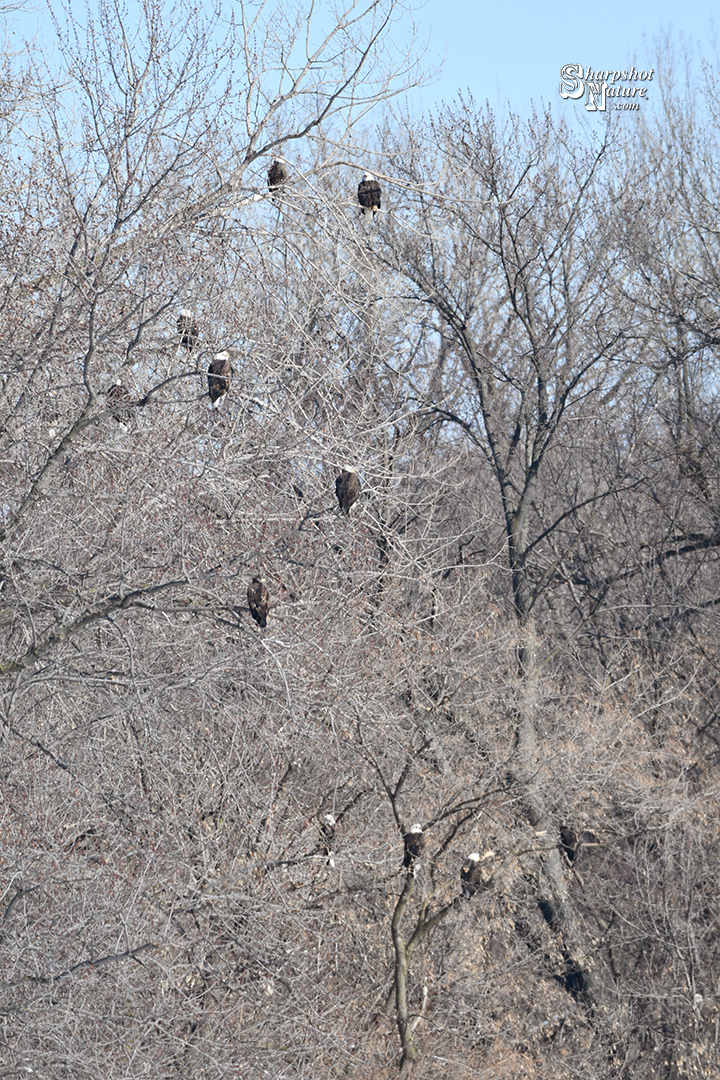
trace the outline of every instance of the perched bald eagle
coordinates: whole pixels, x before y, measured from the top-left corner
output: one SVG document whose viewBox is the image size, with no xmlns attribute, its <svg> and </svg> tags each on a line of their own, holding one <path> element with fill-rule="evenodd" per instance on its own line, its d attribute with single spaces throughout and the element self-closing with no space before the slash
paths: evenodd
<svg viewBox="0 0 720 1080">
<path fill-rule="evenodd" d="M 288 176 L 287 168 L 282 160 L 278 158 L 274 158 L 268 172 L 267 182 L 271 195 L 279 191 L 286 181 Z"/>
<path fill-rule="evenodd" d="M 579 852 L 581 844 L 581 840 L 575 829 L 570 826 L 565 825 L 561 825 L 559 832 L 561 850 L 571 864 L 576 858 Z"/>
<path fill-rule="evenodd" d="M 199 327 L 193 316 L 193 313 L 188 309 L 182 309 L 177 320 L 177 329 L 180 336 L 180 344 L 190 352 L 198 343 L 199 339 Z"/>
<path fill-rule="evenodd" d="M 474 852 L 469 855 L 461 871 L 461 879 L 462 891 L 465 898 L 469 899 L 478 892 L 491 886 L 493 878 L 493 871 L 490 867 L 481 865 L 488 860 L 494 858 L 495 851 L 487 851 L 481 857 L 478 852 Z"/>
<path fill-rule="evenodd" d="M 258 624 L 262 628 L 266 628 L 269 603 L 269 596 L 268 591 L 265 585 L 265 579 L 255 576 L 248 587 L 247 594 L 247 598 L 251 616 Z"/>
<path fill-rule="evenodd" d="M 472 852 L 468 857 L 467 862 L 462 866 L 461 876 L 462 890 L 465 898 L 471 898 L 482 886 L 482 877 L 480 867 L 480 855 L 476 852 Z"/>
<path fill-rule="evenodd" d="M 228 353 L 224 351 L 215 355 L 208 368 L 208 388 L 212 406 L 223 396 L 227 393 L 230 387 L 230 380 L 233 371 Z"/>
<path fill-rule="evenodd" d="M 321 845 L 321 853 L 326 856 L 327 864 L 331 869 L 335 867 L 333 846 L 337 821 L 332 813 L 326 813 L 323 818 L 320 827 L 324 839 Z"/>
<path fill-rule="evenodd" d="M 378 181 L 373 177 L 371 173 L 366 172 L 363 179 L 358 186 L 357 196 L 365 218 L 369 218 L 372 213 L 373 219 L 377 214 L 381 207 L 381 190 Z"/>
<path fill-rule="evenodd" d="M 361 489 L 360 481 L 356 473 L 346 468 L 341 473 L 336 479 L 335 489 L 341 510 L 348 515 L 352 506 L 358 499 Z"/>
<path fill-rule="evenodd" d="M 132 414 L 131 410 L 123 407 L 129 405 L 130 401 L 129 393 L 119 378 L 105 393 L 108 403 L 113 410 L 113 419 L 118 423 L 123 424 L 131 418 Z"/>
<path fill-rule="evenodd" d="M 409 831 L 403 837 L 405 848 L 403 867 L 407 869 L 413 869 L 417 860 L 421 858 L 425 848 L 425 839 L 421 824 L 416 823 L 411 826 Z"/>
</svg>

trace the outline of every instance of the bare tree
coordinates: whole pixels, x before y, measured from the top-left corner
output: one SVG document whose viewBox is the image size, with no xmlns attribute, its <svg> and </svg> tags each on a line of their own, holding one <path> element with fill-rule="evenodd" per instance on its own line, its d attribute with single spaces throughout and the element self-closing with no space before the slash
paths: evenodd
<svg viewBox="0 0 720 1080">
<path fill-rule="evenodd" d="M 580 144 L 546 118 L 503 128 L 471 106 L 449 111 L 430 133 L 388 128 L 372 155 L 365 110 L 387 90 L 382 27 L 392 8 L 345 11 L 313 47 L 294 15 L 245 7 L 234 25 L 221 9 L 171 18 L 148 5 L 139 31 L 113 8 L 102 9 L 87 40 L 61 29 L 66 67 L 58 89 L 11 66 L 2 154 L 2 577 L 0 581 L 3 854 L 0 869 L 3 1065 L 52 1075 L 383 1076 L 396 1067 L 420 1075 L 637 1077 L 710 1074 L 717 1060 L 715 646 L 714 504 L 713 333 L 707 300 L 679 327 L 674 297 L 690 297 L 694 249 L 650 244 L 670 197 L 650 165 L 632 190 L 624 181 L 621 143 Z M 366 222 L 355 198 L 358 165 L 380 178 L 383 210 Z M 231 367 L 228 392 L 209 408 L 207 367 L 221 353 Z M 349 468 L 360 490 L 347 515 L 337 506 L 336 477 Z M 247 586 L 257 576 L 267 587 L 267 617 L 252 619 Z M 407 858 L 403 837 L 414 822 L 423 824 L 423 857 Z M 266 168 L 280 155 L 288 176 L 270 192 Z M 472 889 L 461 875 L 471 851 L 480 855 Z"/>
</svg>

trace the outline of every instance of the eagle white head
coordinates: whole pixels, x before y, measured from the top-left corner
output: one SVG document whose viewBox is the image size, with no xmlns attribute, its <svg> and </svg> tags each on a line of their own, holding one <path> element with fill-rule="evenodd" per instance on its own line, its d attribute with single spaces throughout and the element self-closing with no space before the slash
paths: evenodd
<svg viewBox="0 0 720 1080">
<path fill-rule="evenodd" d="M 373 180 L 374 178 L 373 174 L 370 174 L 372 173 L 366 171 L 364 174 L 364 179 L 367 180 Z"/>
<path fill-rule="evenodd" d="M 343 464 L 341 467 L 341 471 L 353 474 L 355 473 L 355 471 L 351 465 L 347 464 Z"/>
<path fill-rule="evenodd" d="M 192 310 L 187 308 L 181 308 L 180 315 L 187 318 L 192 318 L 193 314 Z"/>
<path fill-rule="evenodd" d="M 409 833 L 414 834 L 422 834 L 423 830 L 420 823 L 416 823 L 412 825 L 409 830 Z"/>
<path fill-rule="evenodd" d="M 479 852 L 472 852 L 468 857 L 467 861 L 475 863 L 479 862 L 481 858 Z"/>
<path fill-rule="evenodd" d="M 333 829 L 336 825 L 336 818 L 330 813 L 326 813 L 323 818 L 323 823 L 329 827 Z"/>
<path fill-rule="evenodd" d="M 230 356 L 227 351 L 223 351 L 214 355 L 213 359 L 218 360 L 229 360 Z"/>
</svg>

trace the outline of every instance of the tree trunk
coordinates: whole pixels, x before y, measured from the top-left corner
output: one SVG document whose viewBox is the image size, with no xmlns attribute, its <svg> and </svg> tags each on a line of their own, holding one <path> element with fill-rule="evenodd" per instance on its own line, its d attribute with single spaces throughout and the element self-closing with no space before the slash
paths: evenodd
<svg viewBox="0 0 720 1080">
<path fill-rule="evenodd" d="M 523 790 L 529 821 L 544 844 L 536 859 L 535 875 L 538 905 L 549 927 L 559 935 L 565 964 L 563 979 L 566 990 L 596 1010 L 605 996 L 605 989 L 585 941 L 586 935 L 579 921 L 567 889 L 566 872 L 560 852 L 557 824 L 547 809 L 538 780 L 538 751 L 537 722 L 539 694 L 536 632 L 533 618 L 529 615 L 521 624 L 517 654 L 521 686 L 521 695 L 517 727 L 515 778 Z"/>
</svg>

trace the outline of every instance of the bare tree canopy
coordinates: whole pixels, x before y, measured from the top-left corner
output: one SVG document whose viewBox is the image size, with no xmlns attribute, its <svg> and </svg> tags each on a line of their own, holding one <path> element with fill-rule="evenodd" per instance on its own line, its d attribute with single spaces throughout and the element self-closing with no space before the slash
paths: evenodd
<svg viewBox="0 0 720 1080">
<path fill-rule="evenodd" d="M 167 7 L 147 1 L 135 20 L 117 5 L 55 12 L 62 72 L 5 58 L 0 123 L 0 727 L 2 1073 L 106 1077 L 451 1077 L 699 1080 L 719 1072 L 718 715 L 719 520 L 717 131 L 695 122 L 693 94 L 675 95 L 627 141 L 611 126 L 600 140 L 575 137 L 546 112 L 525 123 L 461 101 L 420 125 L 390 117 L 372 132 L 369 113 L 418 77 L 414 54 L 392 49 L 393 2 L 320 10 L 249 4 Z M 359 212 L 358 169 L 383 193 Z"/>
</svg>

